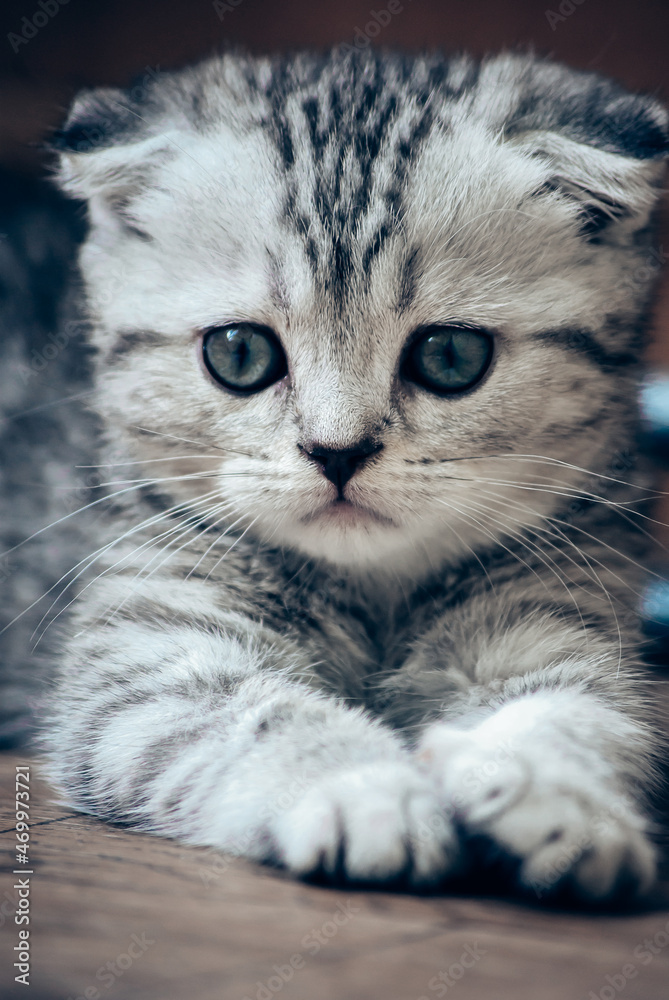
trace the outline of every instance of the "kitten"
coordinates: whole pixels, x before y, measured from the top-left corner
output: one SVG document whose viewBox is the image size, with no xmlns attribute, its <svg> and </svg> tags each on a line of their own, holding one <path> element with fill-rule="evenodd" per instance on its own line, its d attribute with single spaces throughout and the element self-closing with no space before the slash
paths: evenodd
<svg viewBox="0 0 669 1000">
<path fill-rule="evenodd" d="M 522 56 L 449 59 L 335 51 L 329 55 L 271 59 L 226 55 L 189 70 L 148 78 L 138 91 L 97 90 L 79 97 L 57 142 L 62 189 L 87 201 L 90 231 L 80 255 L 96 357 L 94 409 L 104 423 L 104 457 L 112 487 L 107 528 L 97 537 L 49 711 L 46 739 L 52 778 L 75 807 L 106 819 L 338 880 L 430 885 L 467 871 L 481 840 L 515 863 L 517 885 L 541 896 L 566 887 L 583 898 L 604 899 L 626 887 L 643 893 L 654 879 L 655 852 L 647 831 L 658 748 L 635 608 L 647 543 L 633 516 L 645 479 L 632 465 L 642 332 L 648 297 L 649 230 L 667 148 L 667 114 L 652 98 L 633 96 L 595 75 Z"/>
</svg>

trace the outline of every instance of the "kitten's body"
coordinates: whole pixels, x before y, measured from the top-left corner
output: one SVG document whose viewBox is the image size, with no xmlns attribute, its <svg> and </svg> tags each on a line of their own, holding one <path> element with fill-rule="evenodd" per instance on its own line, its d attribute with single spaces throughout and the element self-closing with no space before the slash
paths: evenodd
<svg viewBox="0 0 669 1000">
<path fill-rule="evenodd" d="M 118 494 L 92 581 L 78 600 L 77 623 L 64 658 L 48 734 L 52 775 L 77 807 L 143 828 L 337 877 L 433 883 L 466 865 L 468 836 L 480 833 L 520 862 L 519 881 L 542 892 L 568 881 L 582 895 L 606 897 L 627 879 L 643 889 L 652 879 L 655 858 L 644 829 L 655 739 L 643 685 L 634 597 L 643 580 L 644 537 L 619 514 L 639 499 L 637 470 L 615 464 L 633 452 L 639 337 L 648 284 L 628 276 L 646 261 L 667 118 L 653 101 L 626 96 L 608 83 L 530 59 L 503 57 L 483 63 L 336 54 L 273 62 L 227 57 L 152 84 L 135 100 L 110 91 L 81 99 L 61 137 L 63 185 L 89 202 L 92 230 L 82 255 L 98 358 L 96 408 L 104 420 L 111 480 L 155 478 Z M 486 378 L 469 392 L 439 397 L 406 379 L 402 360 L 413 335 L 433 323 L 492 331 L 496 353 Z M 242 320 L 274 329 L 289 361 L 286 377 L 252 396 L 230 393 L 211 379 L 200 361 L 201 332 Z M 313 458 L 321 448 L 350 452 L 362 443 L 370 454 L 339 493 Z"/>
</svg>

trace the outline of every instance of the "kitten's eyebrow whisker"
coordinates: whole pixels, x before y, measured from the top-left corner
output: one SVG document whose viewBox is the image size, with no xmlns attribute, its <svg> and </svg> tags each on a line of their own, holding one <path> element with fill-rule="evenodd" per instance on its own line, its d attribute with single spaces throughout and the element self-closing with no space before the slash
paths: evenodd
<svg viewBox="0 0 669 1000">
<path fill-rule="evenodd" d="M 479 213 L 466 221 L 456 230 L 450 234 L 448 238 L 440 247 L 442 251 L 446 249 L 452 241 L 456 237 L 475 222 L 479 221 L 481 224 L 487 219 L 496 214 L 504 213 L 508 213 L 525 216 L 528 220 L 528 224 L 536 222 L 536 218 L 530 213 L 517 208 L 509 207 L 500 207 L 502 208 L 489 209 Z M 436 232 L 431 245 L 428 243 L 428 250 L 433 248 L 440 235 Z M 444 263 L 450 263 L 447 259 Z"/>
<path fill-rule="evenodd" d="M 212 252 L 215 254 L 221 259 L 225 261 L 228 266 L 230 262 L 230 255 L 225 254 L 210 244 L 206 244 L 206 250 L 208 254 Z M 201 251 L 203 248 L 202 244 L 197 244 L 182 238 L 181 242 L 183 246 L 187 246 L 197 251 Z"/>
</svg>

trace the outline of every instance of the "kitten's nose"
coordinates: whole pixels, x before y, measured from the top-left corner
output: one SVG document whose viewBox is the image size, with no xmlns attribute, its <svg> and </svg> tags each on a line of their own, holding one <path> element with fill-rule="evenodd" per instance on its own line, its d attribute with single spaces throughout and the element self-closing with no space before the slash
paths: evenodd
<svg viewBox="0 0 669 1000">
<path fill-rule="evenodd" d="M 348 449 L 331 449 L 315 444 L 308 447 L 300 445 L 300 449 L 311 459 L 321 466 L 321 470 L 326 478 L 336 486 L 340 497 L 346 484 L 352 477 L 358 468 L 362 464 L 372 455 L 380 451 L 384 445 L 375 443 L 370 440 L 365 440 L 358 443 L 355 447 Z"/>
</svg>

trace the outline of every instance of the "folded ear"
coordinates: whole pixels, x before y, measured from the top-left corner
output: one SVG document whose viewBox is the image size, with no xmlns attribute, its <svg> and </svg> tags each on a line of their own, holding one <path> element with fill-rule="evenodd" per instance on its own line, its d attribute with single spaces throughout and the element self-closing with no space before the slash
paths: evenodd
<svg viewBox="0 0 669 1000">
<path fill-rule="evenodd" d="M 651 97 L 629 94 L 613 83 L 592 74 L 579 73 L 549 64 L 534 64 L 535 75 L 515 112 L 505 124 L 505 136 L 514 145 L 545 161 L 550 175 L 542 188 L 561 192 L 577 204 L 582 221 L 582 232 L 591 238 L 617 240 L 646 225 L 659 196 L 665 158 L 669 152 L 669 116 L 661 104 Z"/>
<path fill-rule="evenodd" d="M 553 133 L 535 133 L 513 143 L 533 155 L 546 161 L 549 175 L 537 194 L 546 191 L 557 191 L 568 197 L 578 208 L 582 234 L 591 239 L 605 238 L 618 240 L 647 225 L 660 194 L 664 165 L 661 159 L 654 157 L 645 160 L 604 151 Z"/>
<path fill-rule="evenodd" d="M 108 88 L 84 92 L 77 97 L 63 128 L 52 137 L 51 145 L 61 158 L 55 179 L 62 189 L 75 197 L 86 199 L 89 203 L 91 221 L 95 223 L 119 221 L 132 229 L 132 219 L 123 217 L 123 207 L 150 182 L 154 166 L 173 151 L 174 143 L 171 135 L 175 127 L 174 112 L 166 102 L 159 103 L 154 78 L 145 77 L 141 84 L 126 91 Z"/>
</svg>

